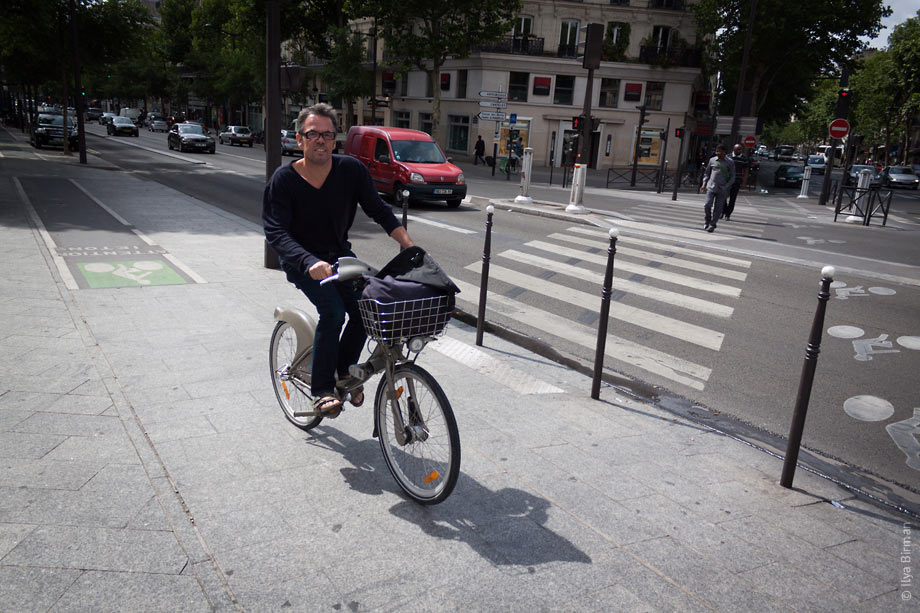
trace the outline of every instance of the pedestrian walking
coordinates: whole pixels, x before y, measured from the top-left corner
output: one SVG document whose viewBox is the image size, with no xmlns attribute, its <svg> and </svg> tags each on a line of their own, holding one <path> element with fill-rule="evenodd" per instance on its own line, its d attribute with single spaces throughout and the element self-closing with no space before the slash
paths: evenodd
<svg viewBox="0 0 920 613">
<path fill-rule="evenodd" d="M 744 147 L 740 144 L 734 144 L 731 160 L 734 165 L 734 181 L 731 185 L 728 198 L 721 217 L 729 221 L 734 208 L 737 196 L 740 189 L 744 189 L 747 185 L 749 177 L 749 162 L 744 153 Z"/>
<path fill-rule="evenodd" d="M 721 216 L 724 204 L 730 188 L 734 182 L 735 174 L 734 165 L 730 158 L 726 157 L 726 147 L 721 143 L 716 146 L 716 155 L 709 160 L 703 173 L 703 181 L 698 191 L 706 190 L 707 198 L 704 206 L 705 218 L 704 230 L 711 233 L 716 229 L 717 223 Z"/>
<path fill-rule="evenodd" d="M 477 141 L 474 146 L 474 150 L 475 154 L 474 159 L 474 167 L 480 160 L 485 166 L 484 154 L 485 148 L 485 144 L 480 134 Z"/>
</svg>

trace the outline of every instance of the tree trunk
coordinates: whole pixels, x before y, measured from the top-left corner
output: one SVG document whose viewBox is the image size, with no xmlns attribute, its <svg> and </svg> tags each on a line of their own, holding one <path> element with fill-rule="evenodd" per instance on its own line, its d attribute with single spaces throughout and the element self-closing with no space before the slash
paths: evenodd
<svg viewBox="0 0 920 613">
<path fill-rule="evenodd" d="M 432 136 L 436 142 L 443 145 L 440 135 L 440 107 L 441 103 L 440 84 L 440 62 L 434 61 L 431 76 L 433 92 L 432 113 Z"/>
</svg>

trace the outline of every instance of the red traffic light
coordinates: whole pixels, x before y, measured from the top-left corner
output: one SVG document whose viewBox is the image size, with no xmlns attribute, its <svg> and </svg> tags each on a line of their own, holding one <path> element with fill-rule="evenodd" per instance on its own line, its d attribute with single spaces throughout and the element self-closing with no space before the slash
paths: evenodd
<svg viewBox="0 0 920 613">
<path fill-rule="evenodd" d="M 849 89 L 842 89 L 838 91 L 838 93 L 839 97 L 844 98 L 849 97 L 850 93 Z"/>
<path fill-rule="evenodd" d="M 678 138 L 683 138 L 684 130 L 683 128 L 676 128 L 675 131 L 675 137 Z"/>
</svg>

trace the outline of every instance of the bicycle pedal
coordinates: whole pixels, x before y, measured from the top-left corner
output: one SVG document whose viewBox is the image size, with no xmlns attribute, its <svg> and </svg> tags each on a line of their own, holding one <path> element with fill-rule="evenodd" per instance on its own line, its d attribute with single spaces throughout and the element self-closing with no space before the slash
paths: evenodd
<svg viewBox="0 0 920 613">
<path fill-rule="evenodd" d="M 322 414 L 320 411 L 312 410 L 296 410 L 292 413 L 294 417 L 314 417 L 318 416 Z"/>
</svg>

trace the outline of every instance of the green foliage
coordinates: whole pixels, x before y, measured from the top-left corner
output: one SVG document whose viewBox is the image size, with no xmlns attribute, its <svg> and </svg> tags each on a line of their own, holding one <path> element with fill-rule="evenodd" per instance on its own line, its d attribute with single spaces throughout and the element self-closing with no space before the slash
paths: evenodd
<svg viewBox="0 0 920 613">
<path fill-rule="evenodd" d="M 881 19 L 891 13 L 882 0 L 816 0 L 809 2 L 794 0 L 758 1 L 754 22 L 745 89 L 753 95 L 753 113 L 768 121 L 783 121 L 800 109 L 802 101 L 812 96 L 815 78 L 843 64 L 864 45 L 859 39 L 863 36 L 874 36 L 880 29 Z M 707 66 L 709 71 L 722 71 L 723 90 L 720 94 L 720 110 L 724 113 L 732 113 L 738 83 L 752 0 L 701 0 L 694 8 L 699 35 L 712 35 L 708 47 L 715 61 Z"/>
<path fill-rule="evenodd" d="M 365 35 L 351 31 L 347 26 L 334 28 L 330 37 L 332 43 L 328 49 L 329 59 L 321 71 L 330 98 L 335 100 L 342 99 L 350 100 L 361 97 L 372 95 L 373 91 L 371 76 L 362 69 L 362 65 L 367 59 Z M 372 43 L 372 39 L 368 39 L 368 43 Z"/>
<path fill-rule="evenodd" d="M 607 26 L 604 40 L 602 44 L 602 59 L 605 61 L 623 61 L 626 57 L 626 51 L 630 42 L 631 25 L 626 22 L 609 22 Z M 619 29 L 615 43 L 613 33 L 617 27 Z"/>
</svg>

